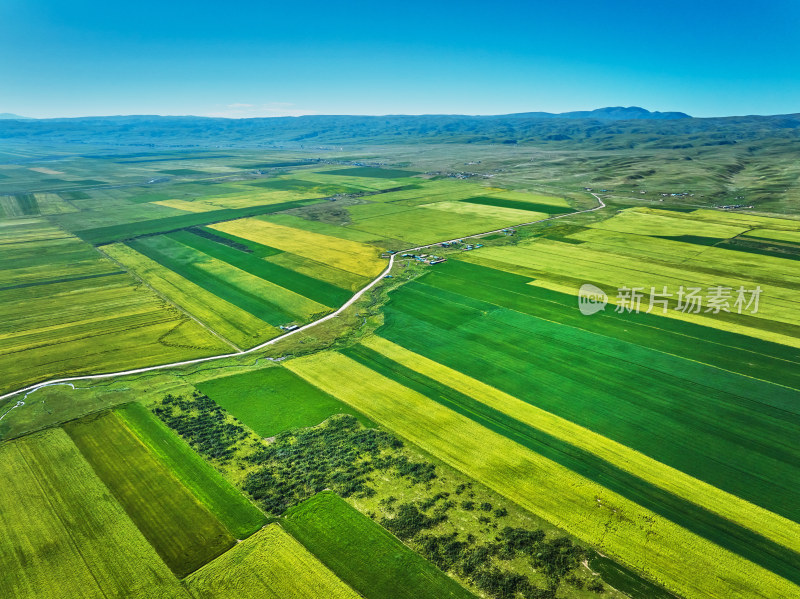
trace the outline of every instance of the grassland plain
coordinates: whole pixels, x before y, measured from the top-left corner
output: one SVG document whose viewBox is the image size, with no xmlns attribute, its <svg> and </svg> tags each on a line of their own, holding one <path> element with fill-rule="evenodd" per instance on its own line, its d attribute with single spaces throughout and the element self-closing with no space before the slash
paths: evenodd
<svg viewBox="0 0 800 599">
<path fill-rule="evenodd" d="M 791 441 L 800 425 L 796 411 L 797 392 L 769 383 L 747 378 L 622 341 L 616 341 L 506 309 L 496 309 L 490 303 L 470 301 L 467 297 L 424 288 L 414 283 L 396 294 L 395 308 L 386 315 L 387 324 L 380 334 L 396 343 L 641 452 L 664 463 L 791 519 L 799 518 L 792 490 L 798 477 L 796 450 Z M 574 365 L 566 371 L 563 366 L 566 362 Z M 586 354 L 585 347 L 593 347 L 593 353 Z M 796 406 L 787 411 L 779 406 Z M 584 357 L 576 363 L 576 354 Z"/>
<path fill-rule="evenodd" d="M 407 547 L 383 528 L 353 508 L 334 493 L 322 492 L 286 512 L 283 524 L 285 528 L 340 578 L 367 599 L 408 599 L 468 597 L 474 596 L 426 560 Z"/>
<path fill-rule="evenodd" d="M 796 585 L 642 507 L 439 404 L 339 354 L 329 352 L 286 362 L 286 366 L 321 388 L 333 394 L 455 468 L 476 479 L 525 508 L 576 535 L 684 597 L 792 597 L 797 591 Z M 691 560 L 692 568 L 685 567 L 687 560 Z"/>
<path fill-rule="evenodd" d="M 238 539 L 244 539 L 262 527 L 267 520 L 264 514 L 233 486 L 217 471 L 206 462 L 179 437 L 159 420 L 142 404 L 133 402 L 116 411 L 125 423 L 136 435 L 168 468 L 225 526 L 232 535 Z"/>
<path fill-rule="evenodd" d="M 92 470 L 68 436 L 60 429 L 51 429 L 13 442 L 0 444 L 0 470 L 2 474 L 0 522 L 0 596 L 11 599 L 44 599 L 66 597 L 97 598 L 189 598 L 187 593 Z"/>
<path fill-rule="evenodd" d="M 740 525 L 748 528 L 800 554 L 800 524 L 782 517 L 667 466 L 629 448 L 500 391 L 492 387 L 377 336 L 365 339 L 362 344 L 403 366 L 423 375 L 521 422 L 537 428 L 554 437 L 583 449 L 647 481 Z"/>
<path fill-rule="evenodd" d="M 278 334 L 278 329 L 247 311 L 225 300 L 124 244 L 116 243 L 102 247 L 103 252 L 141 278 L 158 293 L 239 347 L 249 347 Z"/>
<path fill-rule="evenodd" d="M 338 599 L 343 598 L 356 598 L 360 596 L 340 580 L 324 565 L 277 524 L 271 524 L 265 528 L 187 577 L 185 584 L 196 599 L 302 599 L 314 597 Z"/>
<path fill-rule="evenodd" d="M 65 424 L 65 429 L 97 474 L 123 506 L 130 517 L 173 572 L 179 577 L 185 576 L 233 546 L 236 541 L 222 524 L 169 470 L 133 433 L 113 411 L 98 416 Z"/>
<path fill-rule="evenodd" d="M 217 378 L 199 383 L 195 386 L 237 419 L 263 437 L 270 437 L 287 430 L 318 425 L 332 415 L 346 413 L 355 415 L 366 427 L 372 423 L 359 413 L 330 395 L 321 391 L 298 376 L 282 368 L 273 367 L 252 372 Z"/>
</svg>

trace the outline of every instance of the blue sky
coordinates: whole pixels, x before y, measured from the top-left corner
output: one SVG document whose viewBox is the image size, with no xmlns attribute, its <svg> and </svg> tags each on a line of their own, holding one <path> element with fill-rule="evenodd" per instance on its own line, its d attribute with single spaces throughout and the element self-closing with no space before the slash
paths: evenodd
<svg viewBox="0 0 800 599">
<path fill-rule="evenodd" d="M 760 3 L 718 0 L 523 2 L 435 2 L 290 2 L 250 1 L 213 2 L 46 0 L 0 0 L 0 111 L 42 117 L 124 114 L 188 114 L 238 117 L 313 114 L 411 114 L 434 113 L 493 114 L 541 110 L 554 112 L 636 104 L 652 110 L 678 110 L 701 116 L 800 112 L 800 3 L 795 0 L 764 0 Z"/>
</svg>

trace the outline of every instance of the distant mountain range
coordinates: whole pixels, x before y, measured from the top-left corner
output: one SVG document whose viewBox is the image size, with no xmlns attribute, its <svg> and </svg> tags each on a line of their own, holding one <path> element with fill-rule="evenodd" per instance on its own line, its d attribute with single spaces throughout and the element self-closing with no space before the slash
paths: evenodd
<svg viewBox="0 0 800 599">
<path fill-rule="evenodd" d="M 643 108 L 634 106 L 624 107 L 609 107 L 601 108 L 590 111 L 578 111 L 559 113 L 537 112 L 516 113 L 503 115 L 491 115 L 484 118 L 533 118 L 550 119 L 554 118 L 577 119 L 618 120 L 661 119 L 674 119 L 691 118 L 690 115 L 680 112 L 652 112 Z M 34 120 L 29 117 L 8 113 L 0 113 L 0 119 L 21 120 Z M 125 118 L 123 117 L 75 117 L 79 118 Z M 482 118 L 463 115 L 446 115 L 450 116 L 463 116 L 467 118 Z M 62 119 L 38 119 L 42 120 L 64 120 Z M 426 116 L 442 116 L 440 115 L 422 115 Z M 407 116 L 405 115 L 391 115 L 395 116 Z M 204 117 L 190 117 L 194 118 L 206 118 Z"/>
<path fill-rule="evenodd" d="M 503 115 L 507 117 L 530 118 L 554 118 L 577 119 L 616 120 L 631 120 L 650 119 L 667 120 L 691 118 L 690 115 L 680 112 L 652 112 L 640 107 L 633 106 L 629 107 L 609 107 L 597 109 L 590 111 L 577 111 L 561 113 L 533 112 Z"/>
<path fill-rule="evenodd" d="M 596 110 L 556 114 L 536 112 L 489 116 L 449 115 L 397 115 L 375 116 L 319 115 L 287 117 L 236 119 L 184 116 L 126 116 L 15 120 L 7 117 L 0 122 L 0 141 L 97 144 L 120 146 L 196 147 L 212 144 L 221 147 L 253 147 L 279 144 L 286 147 L 358 144 L 395 144 L 440 143 L 528 145 L 609 150 L 640 148 L 685 148 L 742 144 L 748 147 L 762 140 L 782 140 L 793 145 L 800 142 L 800 114 L 706 118 L 695 118 L 680 112 L 653 112 L 637 107 L 610 107 Z"/>
</svg>

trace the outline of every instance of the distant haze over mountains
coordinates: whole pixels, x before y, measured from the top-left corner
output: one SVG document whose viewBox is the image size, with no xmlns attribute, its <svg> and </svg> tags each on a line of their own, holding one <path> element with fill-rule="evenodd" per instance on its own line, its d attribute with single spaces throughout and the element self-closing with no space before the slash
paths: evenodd
<svg viewBox="0 0 800 599">
<path fill-rule="evenodd" d="M 746 149 L 763 140 L 793 144 L 800 144 L 800 114 L 696 118 L 680 112 L 653 112 L 637 107 L 610 107 L 594 110 L 556 114 L 540 112 L 485 116 L 455 115 L 387 115 L 383 116 L 321 115 L 238 119 L 188 116 L 122 116 L 15 120 L 11 118 L 0 119 L 0 141 L 99 144 L 119 146 L 143 146 L 197 147 L 209 145 L 235 147 L 259 147 L 279 145 L 285 147 L 358 144 L 396 144 L 441 143 L 526 145 L 613 150 L 639 147 L 671 149 L 681 149 L 743 144 Z"/>
<path fill-rule="evenodd" d="M 535 118 L 556 118 L 579 119 L 614 120 L 624 120 L 657 119 L 665 120 L 691 118 L 691 116 L 682 112 L 652 112 L 640 107 L 633 106 L 629 107 L 609 107 L 597 109 L 590 111 L 577 111 L 561 113 L 533 112 L 504 115 L 510 117 Z"/>
<path fill-rule="evenodd" d="M 576 111 L 560 113 L 538 112 L 530 112 L 499 115 L 488 115 L 484 118 L 495 118 L 506 117 L 551 119 L 555 118 L 576 119 L 619 120 L 662 119 L 662 120 L 673 119 L 692 118 L 688 114 L 681 112 L 667 112 L 651 111 L 637 106 L 625 107 L 619 106 L 601 108 L 589 111 Z M 0 113 L 0 119 L 27 120 L 32 118 L 9 113 Z M 258 117 L 262 118 L 285 118 L 283 117 Z M 423 116 L 444 116 L 442 115 L 419 115 Z M 411 115 L 389 115 L 393 116 L 413 116 Z M 445 115 L 449 116 L 469 116 L 467 115 Z M 116 117 L 94 117 L 98 118 L 118 118 Z M 91 117 L 71 117 L 75 118 L 93 118 Z M 37 119 L 41 120 L 56 120 L 54 119 Z M 193 117 L 197 119 L 206 117 Z"/>
</svg>

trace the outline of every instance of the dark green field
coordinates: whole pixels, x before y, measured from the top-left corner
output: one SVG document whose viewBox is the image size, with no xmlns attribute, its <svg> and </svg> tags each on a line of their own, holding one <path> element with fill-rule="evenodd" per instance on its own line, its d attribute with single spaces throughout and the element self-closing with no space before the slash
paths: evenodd
<svg viewBox="0 0 800 599">
<path fill-rule="evenodd" d="M 215 516 L 221 521 L 232 535 L 239 539 L 245 538 L 258 530 L 268 522 L 266 516 L 259 510 L 173 432 L 140 403 L 132 403 L 120 409 L 118 413 L 127 425 L 139 438 L 186 487 L 190 489 Z"/>
<path fill-rule="evenodd" d="M 323 492 L 286 512 L 283 526 L 345 582 L 368 599 L 427 599 L 467 598 L 474 596 L 423 558 L 405 546 L 382 527 L 354 509 L 333 493 Z"/>
<path fill-rule="evenodd" d="M 235 545 L 235 540 L 222 524 L 134 435 L 112 411 L 98 417 L 67 423 L 64 428 L 100 478 L 110 490 L 145 537 L 177 576 L 183 577 Z"/>
<path fill-rule="evenodd" d="M 409 284 L 394 294 L 380 334 L 394 342 L 642 452 L 673 467 L 790 518 L 800 518 L 800 508 L 792 499 L 800 477 L 800 451 L 790 440 L 800 424 L 799 392 L 682 358 L 639 344 L 634 318 L 583 319 L 584 327 L 599 326 L 597 333 L 567 325 L 576 313 L 573 297 L 559 299 L 530 285 L 519 284 L 516 293 L 498 292 L 525 278 L 484 269 L 451 261 L 419 282 Z M 713 363 L 720 352 L 732 360 L 729 347 L 716 344 L 714 336 L 703 327 L 681 323 L 683 331 L 694 329 L 690 358 L 694 353 Z M 669 335 L 652 335 L 664 321 L 668 333 L 672 320 L 639 314 L 643 335 L 669 339 Z M 753 353 L 753 364 L 788 375 L 785 365 L 778 357 Z M 739 345 L 766 347 L 785 359 L 797 351 L 765 342 L 756 345 L 751 338 L 740 338 Z M 507 279 L 506 285 L 497 286 L 497 279 Z M 726 332 L 725 338 L 738 337 Z M 615 338 L 608 334 L 616 328 Z"/>
<path fill-rule="evenodd" d="M 505 199 L 504 198 L 484 197 L 474 197 L 459 201 L 467 203 L 491 206 L 501 207 L 538 212 L 543 212 L 549 214 L 564 214 L 574 212 L 571 208 L 546 204 Z"/>
<path fill-rule="evenodd" d="M 284 368 L 268 368 L 252 372 L 210 380 L 196 385 L 198 389 L 207 395 L 235 417 L 263 437 L 269 437 L 291 429 L 314 426 L 335 414 L 354 414 L 364 426 L 370 426 L 371 422 L 350 407 L 313 386 Z"/>
</svg>

